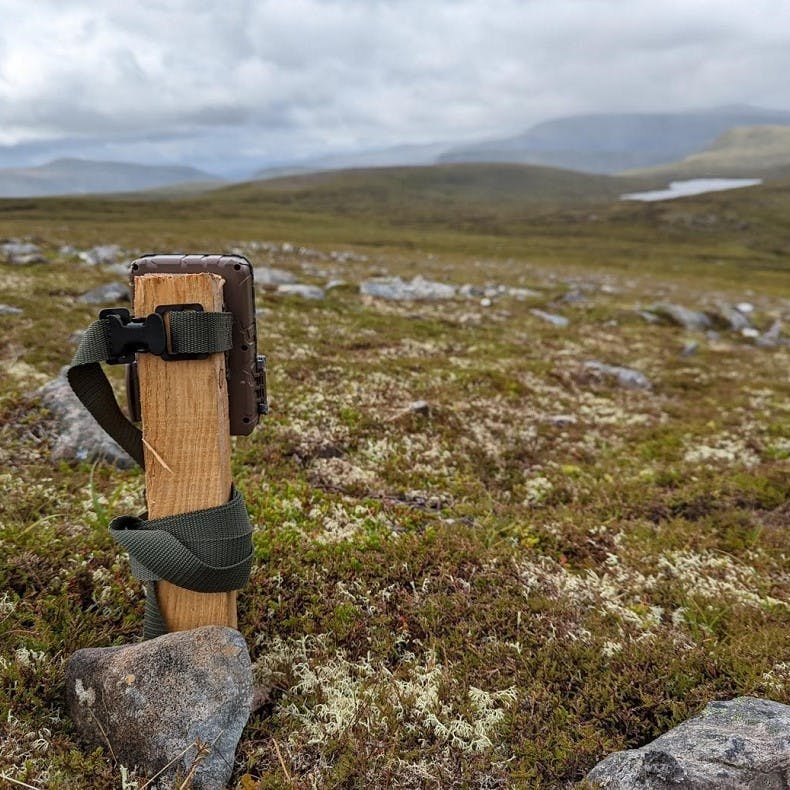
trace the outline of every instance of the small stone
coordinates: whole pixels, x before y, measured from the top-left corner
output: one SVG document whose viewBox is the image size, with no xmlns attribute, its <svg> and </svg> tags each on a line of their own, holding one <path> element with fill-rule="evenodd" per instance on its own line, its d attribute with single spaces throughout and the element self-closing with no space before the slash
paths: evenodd
<svg viewBox="0 0 790 790">
<path fill-rule="evenodd" d="M 325 293 L 323 289 L 318 286 L 296 283 L 290 284 L 282 284 L 277 287 L 277 294 L 297 296 L 307 299 L 316 300 L 321 300 L 325 298 Z"/>
<path fill-rule="evenodd" d="M 596 372 L 606 376 L 614 377 L 619 385 L 628 389 L 651 389 L 652 385 L 649 379 L 641 372 L 627 367 L 609 365 L 598 361 L 589 361 L 585 363 L 585 368 Z"/>
<path fill-rule="evenodd" d="M 253 274 L 255 285 L 259 287 L 274 287 L 279 285 L 296 283 L 296 276 L 288 271 L 271 267 L 254 267 Z"/>
<path fill-rule="evenodd" d="M 736 308 L 726 303 L 719 303 L 714 313 L 714 317 L 718 318 L 721 322 L 727 325 L 730 330 L 735 331 L 740 331 L 751 327 L 751 323 L 744 313 L 740 311 Z"/>
<path fill-rule="evenodd" d="M 78 301 L 85 304 L 107 304 L 121 302 L 129 302 L 131 299 L 130 287 L 123 283 L 110 283 L 98 287 L 91 290 L 79 297 Z"/>
<path fill-rule="evenodd" d="M 486 308 L 491 306 L 492 305 L 492 301 L 490 298 L 486 297 L 482 299 L 481 298 L 480 303 L 481 307 L 485 307 Z"/>
<path fill-rule="evenodd" d="M 4 258 L 6 263 L 17 265 L 29 265 L 47 262 L 38 246 L 35 243 L 12 240 L 0 243 L 0 257 Z"/>
<path fill-rule="evenodd" d="M 760 336 L 760 332 L 756 328 L 749 326 L 750 327 L 745 327 L 740 330 L 741 336 L 752 339 L 756 338 Z"/>
<path fill-rule="evenodd" d="M 78 253 L 78 258 L 83 262 L 91 266 L 102 265 L 108 265 L 116 263 L 118 259 L 122 254 L 120 246 L 116 244 L 107 244 L 105 245 L 98 245 Z"/>
<path fill-rule="evenodd" d="M 750 314 L 755 310 L 754 305 L 748 302 L 740 302 L 735 305 L 735 309 L 744 314 Z"/>
<path fill-rule="evenodd" d="M 419 400 L 411 403 L 408 408 L 408 411 L 412 413 L 425 416 L 429 416 L 432 411 L 430 404 L 424 400 Z"/>
<path fill-rule="evenodd" d="M 323 289 L 327 292 L 347 285 L 346 281 L 339 279 L 330 279 L 326 284 Z"/>
<path fill-rule="evenodd" d="M 5 304 L 0 304 L 0 315 L 19 315 L 23 313 L 22 309 L 17 307 Z"/>
<path fill-rule="evenodd" d="M 236 748 L 250 713 L 253 691 L 250 657 L 243 637 L 238 631 L 220 626 L 206 627 L 168 634 L 139 644 L 78 650 L 69 660 L 66 671 L 66 697 L 70 715 L 81 738 L 91 747 L 104 746 L 121 764 L 152 777 L 172 762 L 172 766 L 159 776 L 159 780 L 172 783 L 178 773 L 183 778 L 193 770 L 190 787 L 196 790 L 215 790 L 226 786 L 232 773 Z"/>
<path fill-rule="evenodd" d="M 782 322 L 778 319 L 776 319 L 768 330 L 756 340 L 756 345 L 765 348 L 771 348 L 777 346 L 782 342 L 781 335 Z"/>
<path fill-rule="evenodd" d="M 694 355 L 698 351 L 699 347 L 699 342 L 691 341 L 686 343 L 680 353 L 680 357 L 688 357 Z"/>
<path fill-rule="evenodd" d="M 750 697 L 741 697 L 730 701 L 709 703 L 701 714 L 683 723 L 641 748 L 614 753 L 594 767 L 585 778 L 600 787 L 611 790 L 664 790 L 674 786 L 691 790 L 706 790 L 716 788 L 736 790 L 784 788 L 790 781 L 790 706 L 778 702 Z"/>
<path fill-rule="evenodd" d="M 486 291 L 482 288 L 468 283 L 459 287 L 458 294 L 461 298 L 467 299 L 478 298 L 483 296 Z"/>
<path fill-rule="evenodd" d="M 658 315 L 652 312 L 645 310 L 637 310 L 637 314 L 641 317 L 648 323 L 652 324 L 656 323 L 660 320 Z"/>
<path fill-rule="evenodd" d="M 59 376 L 38 390 L 36 394 L 40 397 L 42 405 L 53 413 L 57 421 L 57 428 L 55 432 L 52 451 L 53 460 L 93 461 L 101 459 L 121 468 L 129 468 L 135 463 L 122 448 L 105 433 L 73 392 L 66 378 L 67 368 L 63 368 Z"/>
<path fill-rule="evenodd" d="M 531 298 L 536 298 L 542 295 L 538 292 L 532 289 L 524 288 L 511 287 L 506 290 L 507 295 L 519 301 L 525 301 Z"/>
<path fill-rule="evenodd" d="M 539 309 L 535 308 L 528 311 L 533 315 L 538 318 L 559 328 L 564 328 L 570 325 L 570 321 L 563 316 L 546 312 Z"/>
<path fill-rule="evenodd" d="M 654 313 L 667 320 L 688 330 L 702 330 L 711 328 L 712 324 L 710 319 L 705 313 L 688 309 L 680 305 L 669 303 L 658 303 L 649 308 L 650 312 Z"/>
<path fill-rule="evenodd" d="M 567 292 L 557 300 L 562 303 L 571 304 L 583 302 L 587 300 L 587 297 L 582 292 L 576 289 Z"/>
<path fill-rule="evenodd" d="M 456 294 L 456 287 L 451 285 L 425 279 L 421 275 L 417 275 L 409 282 L 403 280 L 399 277 L 378 277 L 364 281 L 360 286 L 360 294 L 393 301 L 428 301 L 452 299 Z"/>
</svg>

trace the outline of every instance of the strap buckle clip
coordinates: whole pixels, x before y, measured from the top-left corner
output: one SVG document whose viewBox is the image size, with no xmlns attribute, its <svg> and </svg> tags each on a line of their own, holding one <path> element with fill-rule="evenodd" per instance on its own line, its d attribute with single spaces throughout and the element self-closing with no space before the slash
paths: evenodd
<svg viewBox="0 0 790 790">
<path fill-rule="evenodd" d="M 203 306 L 198 304 L 157 305 L 156 311 L 143 318 L 134 318 L 127 308 L 111 308 L 100 310 L 99 319 L 109 319 L 108 330 L 109 352 L 107 364 L 129 364 L 134 362 L 136 353 L 146 352 L 154 354 L 165 360 L 173 361 L 206 358 L 208 353 L 178 353 L 173 351 L 170 345 L 164 318 L 170 312 L 188 311 L 203 312 Z"/>
<path fill-rule="evenodd" d="M 109 354 L 106 362 L 110 364 L 127 364 L 134 361 L 136 353 L 144 351 L 160 355 L 167 349 L 167 339 L 162 315 L 158 313 L 151 314 L 144 318 L 133 318 L 127 308 L 109 308 L 100 311 L 99 318 L 109 320 L 108 327 Z"/>
</svg>

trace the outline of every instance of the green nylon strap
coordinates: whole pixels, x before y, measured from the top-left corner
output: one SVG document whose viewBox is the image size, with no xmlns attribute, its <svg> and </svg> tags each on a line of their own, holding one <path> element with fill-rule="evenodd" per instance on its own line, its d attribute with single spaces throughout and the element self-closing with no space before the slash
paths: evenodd
<svg viewBox="0 0 790 790">
<path fill-rule="evenodd" d="M 103 429 L 143 468 L 144 464 L 141 432 L 123 413 L 118 405 L 111 387 L 99 363 L 110 358 L 109 326 L 110 318 L 94 321 L 83 336 L 67 372 L 68 381 L 74 392 Z M 170 312 L 170 341 L 171 351 L 176 354 L 215 353 L 227 351 L 232 347 L 232 314 L 194 311 Z"/>
<path fill-rule="evenodd" d="M 200 592 L 225 592 L 243 587 L 248 579 L 252 561 L 251 528 L 243 498 L 234 487 L 229 502 L 220 506 L 152 520 L 124 515 L 113 520 L 109 527 L 112 537 L 129 551 L 134 576 L 146 584 L 145 639 L 167 633 L 158 607 L 153 581 L 164 579 L 180 587 Z"/>
<path fill-rule="evenodd" d="M 115 518 L 110 525 L 111 536 L 128 550 L 134 575 L 146 584 L 144 638 L 149 639 L 167 632 L 156 598 L 154 581 L 163 579 L 184 588 L 200 592 L 223 592 L 241 588 L 248 580 L 252 559 L 251 527 L 242 495 L 234 487 L 229 502 L 216 507 L 150 520 L 129 516 Z M 111 386 L 100 364 L 111 356 L 109 335 L 110 319 L 96 320 L 84 334 L 67 373 L 69 384 L 77 396 L 100 425 L 140 466 L 144 466 L 142 433 L 123 413 L 117 403 Z M 170 351 L 174 354 L 220 353 L 231 349 L 232 314 L 188 311 L 169 312 Z"/>
</svg>

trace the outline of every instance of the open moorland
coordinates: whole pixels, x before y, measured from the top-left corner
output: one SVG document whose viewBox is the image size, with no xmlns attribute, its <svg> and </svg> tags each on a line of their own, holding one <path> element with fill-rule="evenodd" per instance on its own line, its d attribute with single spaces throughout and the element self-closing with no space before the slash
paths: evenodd
<svg viewBox="0 0 790 790">
<path fill-rule="evenodd" d="M 789 531 L 790 385 L 790 182 L 658 203 L 617 202 L 640 183 L 524 166 L 451 166 L 352 172 L 252 183 L 199 194 L 0 200 L 0 238 L 33 242 L 44 260 L 23 265 L 0 261 L 0 335 L 0 771 L 32 787 L 143 787 L 107 751 L 80 748 L 64 707 L 64 663 L 77 648 L 135 642 L 141 634 L 143 596 L 126 557 L 106 532 L 109 518 L 143 509 L 142 473 L 101 462 L 52 460 L 57 422 L 35 394 L 73 355 L 72 335 L 94 319 L 98 307 L 79 301 L 87 290 L 124 279 L 117 266 L 85 262 L 78 253 L 95 245 L 119 244 L 119 263 L 149 251 L 242 251 L 258 269 L 259 347 L 268 356 L 271 413 L 253 436 L 234 439 L 233 470 L 254 522 L 255 564 L 250 584 L 239 596 L 239 626 L 250 648 L 260 694 L 238 751 L 233 785 L 240 788 L 332 787 L 571 787 L 609 752 L 644 744 L 714 701 L 748 694 L 790 703 Z M 420 277 L 458 287 L 452 298 L 399 302 L 360 293 L 360 283 L 379 276 Z M 307 299 L 263 283 L 271 267 L 326 290 L 323 299 Z M 705 324 L 682 326 L 673 304 L 705 315 Z"/>
</svg>

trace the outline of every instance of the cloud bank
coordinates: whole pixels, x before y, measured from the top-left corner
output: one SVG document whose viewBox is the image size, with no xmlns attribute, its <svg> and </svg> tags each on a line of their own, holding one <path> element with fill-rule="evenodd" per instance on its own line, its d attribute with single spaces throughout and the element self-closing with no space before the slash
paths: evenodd
<svg viewBox="0 0 790 790">
<path fill-rule="evenodd" d="M 786 82 L 790 67 L 790 4 L 774 0 L 666 0 L 287 0 L 145 0 L 118 2 L 0 0 L 0 164 L 74 151 L 107 158 L 194 163 L 220 170 L 292 159 L 324 152 L 443 140 L 456 141 L 511 134 L 547 118 L 583 112 L 622 110 L 664 110 L 742 103 L 789 109 Z"/>
</svg>

